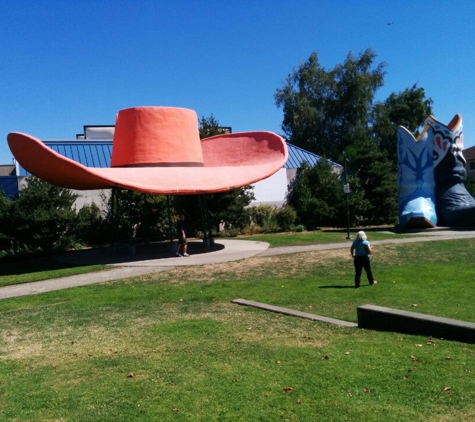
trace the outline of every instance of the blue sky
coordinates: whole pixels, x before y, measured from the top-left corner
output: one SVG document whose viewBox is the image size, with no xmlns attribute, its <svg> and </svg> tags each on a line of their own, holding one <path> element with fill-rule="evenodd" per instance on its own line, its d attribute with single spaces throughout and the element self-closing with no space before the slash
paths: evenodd
<svg viewBox="0 0 475 422">
<path fill-rule="evenodd" d="M 224 126 L 231 126 L 234 131 L 266 130 L 281 133 L 282 111 L 275 106 L 274 94 L 291 71 L 317 50 L 322 67 L 329 69 L 344 61 L 350 51 L 356 55 L 370 47 L 377 53 L 376 63 L 386 62 L 385 86 L 378 91 L 378 99 L 383 101 L 393 92 L 399 92 L 417 83 L 433 101 L 434 116 L 447 124 L 457 112 L 463 115 L 465 148 L 475 145 L 475 2 L 471 0 L 448 1 L 330 0 L 258 0 L 202 0 L 95 0 L 0 0 L 0 165 L 13 162 L 5 137 L 12 131 L 24 132 L 40 139 L 72 139 L 87 125 L 115 124 L 115 115 L 121 109 L 134 106 L 174 106 L 194 109 L 199 117 L 212 115 Z"/>
</svg>

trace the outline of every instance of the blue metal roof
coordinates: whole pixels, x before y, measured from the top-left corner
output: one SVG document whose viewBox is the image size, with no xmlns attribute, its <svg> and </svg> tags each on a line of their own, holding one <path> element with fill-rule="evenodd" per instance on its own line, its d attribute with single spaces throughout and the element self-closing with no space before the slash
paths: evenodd
<svg viewBox="0 0 475 422">
<path fill-rule="evenodd" d="M 306 162 L 312 167 L 317 164 L 322 157 L 318 155 L 305 150 L 287 142 L 289 157 L 283 168 L 301 168 L 303 163 Z M 342 166 L 332 161 L 328 160 L 328 161 L 332 167 L 340 167 Z"/>
<path fill-rule="evenodd" d="M 58 153 L 77 162 L 87 167 L 95 167 L 106 168 L 110 167 L 112 152 L 112 140 L 91 141 L 83 140 L 77 141 L 43 141 L 43 143 Z M 292 144 L 287 143 L 289 153 L 289 157 L 283 168 L 289 169 L 301 167 L 303 162 L 307 162 L 312 167 L 322 158 L 318 155 L 307 151 Z M 20 176 L 26 176 L 30 174 L 20 166 L 19 173 Z M 331 161 L 328 162 L 334 167 L 340 165 Z"/>
<path fill-rule="evenodd" d="M 52 149 L 56 152 L 87 167 L 106 168 L 110 167 L 110 164 L 112 152 L 112 141 L 93 141 L 82 140 L 78 141 L 43 141 L 44 144 Z M 20 164 L 19 169 L 19 176 L 28 176 L 29 174 Z"/>
</svg>

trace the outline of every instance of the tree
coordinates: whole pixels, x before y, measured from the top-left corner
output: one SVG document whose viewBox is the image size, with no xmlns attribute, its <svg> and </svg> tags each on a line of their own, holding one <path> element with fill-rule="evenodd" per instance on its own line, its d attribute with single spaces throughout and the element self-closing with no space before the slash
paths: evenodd
<svg viewBox="0 0 475 422">
<path fill-rule="evenodd" d="M 242 228 L 249 224 L 249 215 L 246 209 L 254 198 L 253 187 L 248 185 L 241 188 L 233 189 L 226 192 L 205 195 L 205 199 L 209 210 L 212 227 L 217 231 L 218 231 L 221 224 L 226 228 L 234 227 L 237 228 Z"/>
<path fill-rule="evenodd" d="M 366 141 L 356 145 L 348 150 L 349 161 L 348 170 L 352 177 L 350 181 L 351 191 L 349 195 L 351 206 L 350 216 L 352 221 L 361 225 L 388 224 L 394 224 L 397 219 L 398 190 L 396 181 L 397 171 L 397 166 L 388 156 L 386 152 L 370 141 Z"/>
<path fill-rule="evenodd" d="M 136 191 L 117 189 L 107 198 L 103 198 L 106 205 L 106 214 L 105 219 L 109 234 L 113 231 L 113 237 L 112 241 L 127 241 L 131 242 L 134 238 L 141 238 L 146 242 L 153 239 L 160 240 L 169 239 L 171 232 L 175 233 L 173 221 L 176 219 L 176 214 L 172 208 L 173 201 L 167 200 L 167 195 L 159 195 L 147 194 Z"/>
<path fill-rule="evenodd" d="M 299 170 L 295 181 L 290 190 L 288 204 L 292 206 L 297 213 L 299 221 L 309 229 L 314 229 L 323 226 L 330 226 L 342 224 L 344 215 L 344 195 L 342 185 L 338 174 L 333 169 L 326 159 L 321 158 L 315 166 L 310 167 L 305 162 L 303 167 Z"/>
<path fill-rule="evenodd" d="M 249 217 L 246 208 L 255 199 L 252 186 L 248 185 L 240 188 L 235 189 L 225 192 L 201 195 L 199 199 L 196 195 L 186 195 L 178 197 L 176 201 L 176 207 L 185 212 L 190 233 L 203 230 L 202 216 L 198 209 L 205 206 L 209 213 L 210 224 L 215 231 L 219 231 L 220 226 L 241 228 L 249 223 Z M 212 114 L 209 118 L 202 117 L 200 121 L 199 130 L 201 139 L 226 133 L 227 129 L 220 126 L 218 122 Z"/>
<path fill-rule="evenodd" d="M 18 199 L 14 200 L 10 206 L 8 213 L 11 235 L 16 244 L 31 250 L 49 251 L 67 249 L 74 240 L 71 233 L 76 221 L 76 213 L 73 206 L 77 196 L 71 190 L 51 185 L 35 177 L 29 177 L 27 186 L 21 191 Z"/>
<path fill-rule="evenodd" d="M 414 132 L 431 112 L 432 99 L 425 99 L 424 89 L 415 86 L 398 94 L 392 93 L 387 100 L 379 103 L 375 102 L 375 95 L 378 89 L 383 86 L 385 73 L 385 63 L 374 65 L 375 53 L 369 48 L 356 57 L 349 53 L 344 63 L 329 71 L 322 68 L 318 61 L 317 52 L 312 53 L 307 61 L 289 75 L 282 88 L 277 90 L 275 95 L 276 105 L 283 108 L 284 115 L 282 127 L 291 142 L 318 154 L 326 156 L 337 162 L 342 162 L 345 156 L 349 159 L 352 189 L 349 198 L 352 208 L 350 214 L 360 224 L 393 223 L 397 215 L 397 195 L 396 178 L 397 168 L 396 129 L 398 125 L 404 125 Z"/>
<path fill-rule="evenodd" d="M 74 233 L 77 240 L 81 243 L 88 246 L 103 245 L 109 243 L 110 239 L 110 229 L 107 224 L 102 212 L 98 205 L 93 202 L 85 205 L 77 212 L 77 222 L 74 229 Z"/>
<path fill-rule="evenodd" d="M 276 105 L 283 108 L 284 117 L 282 128 L 291 143 L 315 153 L 336 160 L 349 144 L 356 142 L 359 138 L 369 136 L 369 116 L 371 112 L 376 91 L 383 85 L 385 64 L 381 63 L 373 69 L 373 62 L 376 56 L 372 49 L 368 49 L 355 58 L 350 52 L 345 62 L 328 71 L 322 68 L 318 60 L 318 52 L 313 52 L 305 63 L 301 64 L 298 69 L 289 74 L 282 88 L 277 90 L 275 94 Z"/>
<path fill-rule="evenodd" d="M 225 133 L 225 129 L 220 126 L 218 121 L 214 117 L 212 113 L 208 118 L 202 116 L 199 123 L 199 129 L 200 139 L 202 139 L 213 136 L 223 134 Z"/>
<path fill-rule="evenodd" d="M 9 235 L 10 231 L 11 225 L 9 221 L 8 215 L 11 202 L 5 195 L 4 191 L 0 188 L 0 250 L 3 250 L 11 246 L 10 245 L 11 239 Z"/>
<path fill-rule="evenodd" d="M 433 102 L 430 98 L 426 99 L 424 89 L 416 85 L 397 94 L 393 93 L 383 102 L 376 103 L 372 114 L 372 134 L 377 145 L 388 153 L 389 158 L 395 163 L 397 163 L 397 126 L 402 125 L 417 136 L 419 132 L 418 130 L 425 118 L 432 114 L 432 108 L 431 106 Z"/>
</svg>

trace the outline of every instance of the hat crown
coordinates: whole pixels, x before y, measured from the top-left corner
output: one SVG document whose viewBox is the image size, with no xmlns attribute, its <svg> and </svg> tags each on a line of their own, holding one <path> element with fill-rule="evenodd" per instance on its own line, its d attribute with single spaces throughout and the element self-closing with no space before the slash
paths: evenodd
<svg viewBox="0 0 475 422">
<path fill-rule="evenodd" d="M 135 107 L 121 110 L 117 115 L 113 143 L 111 162 L 111 167 L 184 166 L 203 166 L 203 156 L 199 134 L 197 116 L 195 111 L 183 108 L 163 107 Z"/>
</svg>

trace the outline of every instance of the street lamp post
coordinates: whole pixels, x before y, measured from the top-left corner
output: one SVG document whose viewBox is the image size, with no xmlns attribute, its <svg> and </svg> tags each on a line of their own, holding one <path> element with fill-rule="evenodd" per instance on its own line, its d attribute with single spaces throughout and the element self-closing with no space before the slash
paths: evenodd
<svg viewBox="0 0 475 422">
<path fill-rule="evenodd" d="M 344 154 L 344 192 L 346 197 L 346 201 L 347 221 L 347 239 L 350 239 L 349 218 L 349 211 L 348 196 L 350 191 L 350 187 L 348 183 L 347 182 L 347 160 L 345 152 Z"/>
</svg>

